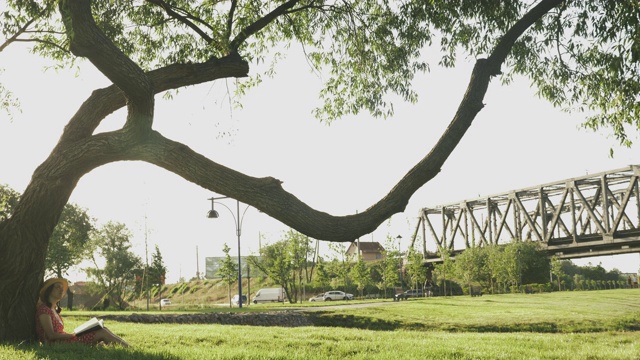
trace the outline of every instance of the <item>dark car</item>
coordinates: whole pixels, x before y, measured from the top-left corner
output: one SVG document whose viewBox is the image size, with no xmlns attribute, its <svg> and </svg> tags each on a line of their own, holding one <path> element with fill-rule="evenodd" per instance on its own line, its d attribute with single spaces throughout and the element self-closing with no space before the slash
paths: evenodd
<svg viewBox="0 0 640 360">
<path fill-rule="evenodd" d="M 239 304 L 239 300 L 238 302 L 239 296 L 240 295 L 234 295 L 231 300 L 232 304 L 238 306 Z M 246 295 L 242 295 L 242 304 L 243 304 L 247 303 L 247 299 Z"/>
<path fill-rule="evenodd" d="M 409 298 L 416 297 L 423 297 L 424 295 L 423 290 L 421 289 L 412 289 L 406 291 L 402 293 L 399 293 L 394 296 L 394 301 L 405 300 Z"/>
</svg>

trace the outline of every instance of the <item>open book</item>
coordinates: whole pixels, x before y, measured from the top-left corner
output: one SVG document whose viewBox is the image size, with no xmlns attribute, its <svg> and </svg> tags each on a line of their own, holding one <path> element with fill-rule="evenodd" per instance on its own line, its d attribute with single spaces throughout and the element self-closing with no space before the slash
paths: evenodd
<svg viewBox="0 0 640 360">
<path fill-rule="evenodd" d="M 82 335 L 84 333 L 102 328 L 104 327 L 102 319 L 98 319 L 94 317 L 74 329 L 74 333 L 78 336 Z"/>
</svg>

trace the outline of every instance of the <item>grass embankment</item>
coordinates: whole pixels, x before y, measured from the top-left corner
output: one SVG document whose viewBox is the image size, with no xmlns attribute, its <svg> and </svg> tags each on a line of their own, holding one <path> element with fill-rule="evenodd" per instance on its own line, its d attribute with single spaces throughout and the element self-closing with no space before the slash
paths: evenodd
<svg viewBox="0 0 640 360">
<path fill-rule="evenodd" d="M 315 309 L 311 314 L 317 326 L 298 328 L 209 325 L 141 324 L 109 322 L 109 327 L 132 344 L 132 348 L 91 348 L 70 345 L 46 346 L 20 345 L 0 345 L 0 359 L 273 359 L 585 359 L 640 359 L 640 289 L 582 292 L 570 292 L 528 295 L 487 295 L 477 298 L 461 297 L 417 299 L 358 308 Z M 67 327 L 72 328 L 87 318 L 89 313 L 66 313 Z M 283 309 L 281 305 L 250 306 L 252 310 Z M 356 306 L 359 301 L 347 302 Z"/>
</svg>

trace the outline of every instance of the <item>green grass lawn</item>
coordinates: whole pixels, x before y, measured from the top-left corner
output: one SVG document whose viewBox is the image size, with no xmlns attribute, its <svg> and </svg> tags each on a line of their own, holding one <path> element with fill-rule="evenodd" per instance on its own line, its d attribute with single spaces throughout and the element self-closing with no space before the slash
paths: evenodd
<svg viewBox="0 0 640 360">
<path fill-rule="evenodd" d="M 96 348 L 74 345 L 39 346 L 31 345 L 0 345 L 0 359 L 330 359 L 640 359 L 640 289 L 524 295 L 486 295 L 482 297 L 460 297 L 417 299 L 362 308 L 319 310 L 309 313 L 317 326 L 293 328 L 215 325 L 138 324 L 109 321 L 108 326 L 133 345 L 128 349 L 112 347 Z M 91 313 L 64 312 L 67 328 L 72 328 L 87 318 Z M 284 309 L 280 306 L 250 307 L 252 311 Z M 318 308 L 302 304 L 285 307 Z"/>
</svg>

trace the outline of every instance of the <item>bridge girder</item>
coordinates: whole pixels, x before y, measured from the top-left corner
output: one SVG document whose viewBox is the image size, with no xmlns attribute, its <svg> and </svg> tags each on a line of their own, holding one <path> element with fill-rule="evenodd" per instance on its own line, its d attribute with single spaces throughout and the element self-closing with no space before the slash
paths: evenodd
<svg viewBox="0 0 640 360">
<path fill-rule="evenodd" d="M 426 260 L 438 261 L 440 249 L 445 249 L 454 254 L 471 247 L 505 244 L 514 241 L 538 241 L 548 253 L 564 259 L 635 252 L 640 252 L 640 165 L 631 165 L 624 168 L 554 182 L 446 205 L 424 208 L 420 210 L 419 219 L 411 243 L 412 248 L 421 234 L 423 256 Z"/>
</svg>

